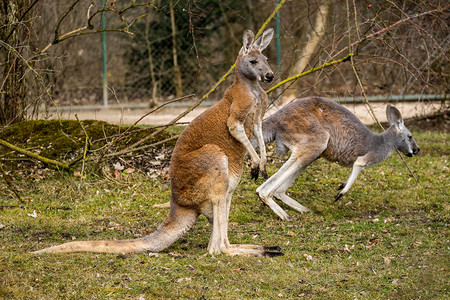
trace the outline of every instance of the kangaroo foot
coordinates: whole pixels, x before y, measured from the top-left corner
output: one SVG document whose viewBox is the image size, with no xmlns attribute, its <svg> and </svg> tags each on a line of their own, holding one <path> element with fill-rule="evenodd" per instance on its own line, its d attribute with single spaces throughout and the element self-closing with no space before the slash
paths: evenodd
<svg viewBox="0 0 450 300">
<path fill-rule="evenodd" d="M 337 202 L 344 194 L 340 192 L 341 193 L 338 193 L 335 197 L 335 201 L 333 202 Z"/>
<path fill-rule="evenodd" d="M 238 244 L 233 244 L 227 248 L 223 250 L 223 253 L 233 256 L 235 255 L 254 256 L 265 256 L 269 257 L 282 256 L 285 254 L 281 252 L 281 248 L 277 246 L 262 246 L 258 245 Z"/>
</svg>

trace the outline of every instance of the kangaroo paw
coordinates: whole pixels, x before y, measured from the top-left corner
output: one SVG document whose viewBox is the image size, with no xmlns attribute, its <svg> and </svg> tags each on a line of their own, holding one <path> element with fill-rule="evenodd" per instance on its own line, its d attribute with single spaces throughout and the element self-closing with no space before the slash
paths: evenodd
<svg viewBox="0 0 450 300">
<path fill-rule="evenodd" d="M 252 167 L 251 172 L 251 179 L 254 179 L 256 181 L 258 179 L 259 173 L 259 166 L 255 166 L 257 167 Z"/>
</svg>

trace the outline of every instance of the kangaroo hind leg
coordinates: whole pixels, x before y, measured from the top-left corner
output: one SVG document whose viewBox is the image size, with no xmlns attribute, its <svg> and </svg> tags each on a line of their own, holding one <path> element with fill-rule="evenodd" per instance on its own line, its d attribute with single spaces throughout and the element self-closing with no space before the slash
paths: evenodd
<svg viewBox="0 0 450 300">
<path fill-rule="evenodd" d="M 205 146 L 195 154 L 200 156 L 197 160 L 193 158 L 192 164 L 197 165 L 199 159 L 204 161 L 201 168 L 203 175 L 198 177 L 196 186 L 189 191 L 189 187 L 185 187 L 184 191 L 192 192 L 192 197 L 197 196 L 198 199 L 203 199 L 198 203 L 199 211 L 202 213 L 212 222 L 212 231 L 208 247 L 208 253 L 214 255 L 223 253 L 229 255 L 275 256 L 283 254 L 279 251 L 279 247 L 267 247 L 256 245 L 231 245 L 228 238 L 228 227 L 230 206 L 233 193 L 240 179 L 240 174 L 233 174 L 229 172 L 228 165 L 228 159 L 218 146 L 210 145 L 212 146 Z M 186 160 L 184 164 L 186 167 Z"/>
<path fill-rule="evenodd" d="M 300 174 L 302 170 L 303 169 L 300 169 L 291 176 L 275 191 L 274 196 L 276 198 L 280 200 L 287 205 L 299 212 L 302 213 L 310 212 L 311 210 L 308 208 L 302 205 L 287 195 L 286 192 Z"/>
<path fill-rule="evenodd" d="M 290 218 L 288 214 L 271 198 L 276 197 L 289 206 L 302 213 L 310 210 L 303 206 L 293 199 L 286 195 L 287 190 L 295 180 L 298 175 L 310 164 L 319 157 L 326 148 L 329 136 L 327 132 L 320 133 L 316 133 L 315 137 L 301 138 L 297 141 L 295 148 L 293 147 L 291 156 L 281 168 L 257 189 L 257 193 L 261 200 L 271 208 L 281 219 L 286 220 Z"/>
<path fill-rule="evenodd" d="M 267 256 L 271 257 L 284 255 L 283 254 L 280 247 L 276 246 L 267 246 L 247 244 L 228 244 L 223 251 L 225 254 L 233 256 L 235 255 L 254 256 Z M 226 224 L 228 227 L 229 210 L 232 196 L 235 188 L 239 180 L 233 176 L 230 176 L 230 181 L 229 189 L 227 193 L 226 202 L 227 207 L 226 222 L 222 221 L 219 221 L 219 224 Z M 227 232 L 222 228 L 222 234 L 227 234 Z M 223 215 L 219 212 L 215 216 L 221 216 Z"/>
</svg>

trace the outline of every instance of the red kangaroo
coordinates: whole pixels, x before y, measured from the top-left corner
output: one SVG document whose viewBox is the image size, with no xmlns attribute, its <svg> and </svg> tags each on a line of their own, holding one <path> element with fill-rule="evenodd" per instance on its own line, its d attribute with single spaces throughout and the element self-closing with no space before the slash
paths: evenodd
<svg viewBox="0 0 450 300">
<path fill-rule="evenodd" d="M 96 252 L 125 253 L 149 251 L 158 252 L 169 247 L 193 226 L 200 214 L 205 215 L 212 224 L 212 232 L 207 251 L 212 254 L 271 256 L 283 255 L 278 247 L 267 247 L 256 245 L 231 245 L 228 239 L 228 221 L 232 195 L 240 179 L 243 168 L 246 151 L 251 155 L 252 177 L 257 177 L 259 170 L 265 175 L 266 156 L 261 126 L 268 102 L 266 94 L 260 86 L 259 81 L 272 81 L 274 76 L 267 62 L 267 58 L 260 52 L 269 45 L 273 35 L 273 30 L 268 28 L 256 42 L 251 31 L 245 31 L 243 37 L 243 45 L 236 60 L 235 79 L 232 85 L 226 92 L 223 99 L 193 120 L 180 136 L 173 151 L 169 172 L 171 183 L 170 213 L 153 233 L 138 239 L 114 241 L 75 241 L 41 250 L 33 253 L 78 252 Z M 260 158 L 249 140 L 254 132 L 261 156 Z"/>
</svg>

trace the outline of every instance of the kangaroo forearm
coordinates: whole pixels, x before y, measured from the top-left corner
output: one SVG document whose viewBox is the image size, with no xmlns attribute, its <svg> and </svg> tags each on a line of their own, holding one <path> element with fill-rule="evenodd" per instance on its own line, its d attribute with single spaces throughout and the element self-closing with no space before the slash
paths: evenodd
<svg viewBox="0 0 450 300">
<path fill-rule="evenodd" d="M 258 126 L 255 126 L 254 134 L 258 144 L 260 155 L 261 160 L 266 160 L 266 152 L 264 140 L 262 130 L 262 126 L 260 125 L 256 125 Z"/>
<path fill-rule="evenodd" d="M 259 157 L 256 151 L 252 145 L 251 144 L 245 132 L 244 127 L 242 124 L 232 122 L 228 122 L 228 126 L 230 134 L 244 146 L 248 152 L 253 162 L 254 161 L 259 161 Z"/>
</svg>

